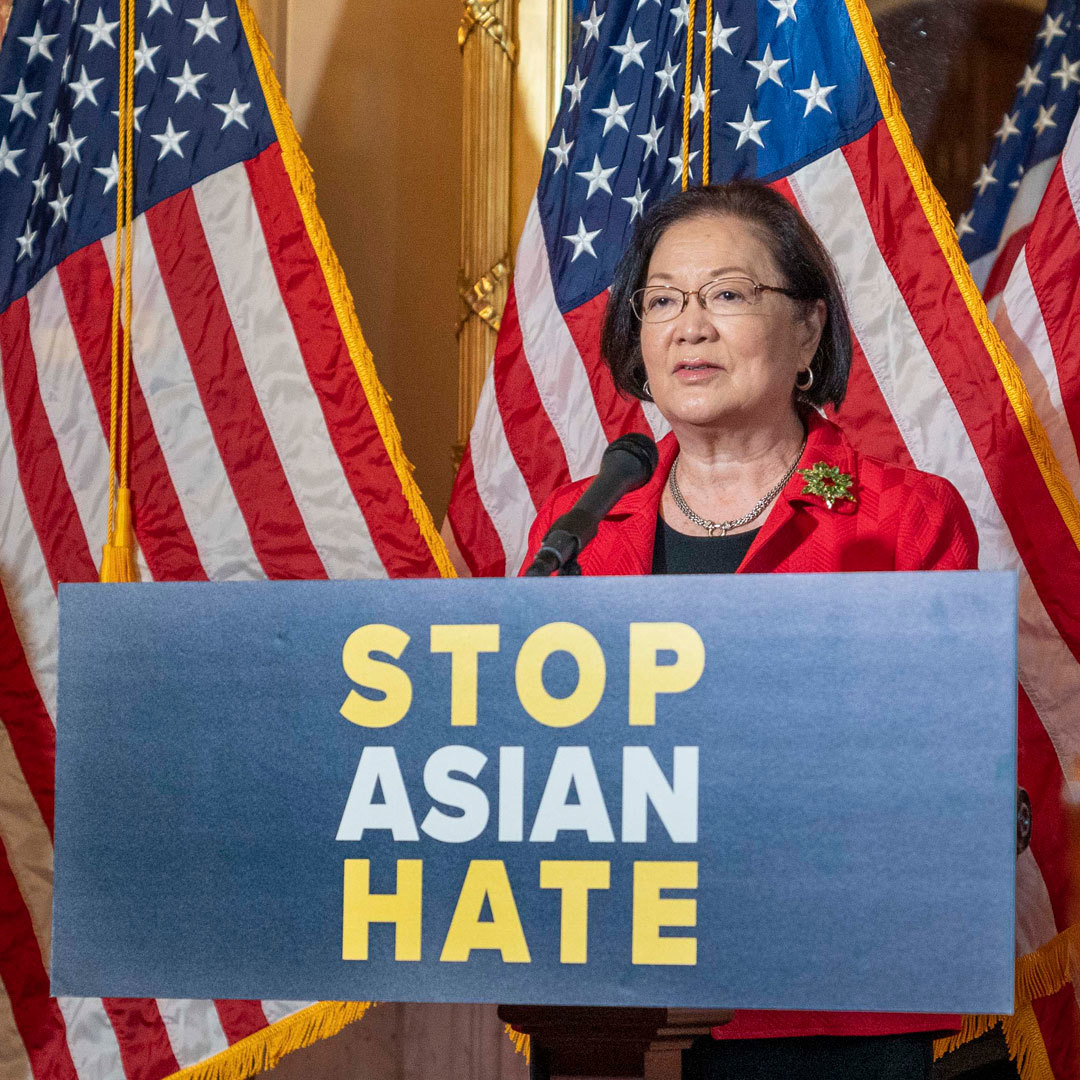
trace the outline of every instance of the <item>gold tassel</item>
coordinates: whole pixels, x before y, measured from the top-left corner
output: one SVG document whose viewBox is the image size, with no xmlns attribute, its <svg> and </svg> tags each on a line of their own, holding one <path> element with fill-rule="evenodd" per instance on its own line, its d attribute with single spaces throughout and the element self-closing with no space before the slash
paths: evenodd
<svg viewBox="0 0 1080 1080">
<path fill-rule="evenodd" d="M 517 1031 L 508 1023 L 504 1024 L 505 1033 L 514 1045 L 515 1053 L 523 1054 L 527 1065 L 530 1061 L 531 1051 L 531 1038 L 528 1034 Z"/>
<path fill-rule="evenodd" d="M 115 526 L 104 547 L 99 580 L 104 583 L 137 582 L 138 578 L 131 513 L 130 489 L 120 488 L 116 492 L 117 496 Z"/>
</svg>

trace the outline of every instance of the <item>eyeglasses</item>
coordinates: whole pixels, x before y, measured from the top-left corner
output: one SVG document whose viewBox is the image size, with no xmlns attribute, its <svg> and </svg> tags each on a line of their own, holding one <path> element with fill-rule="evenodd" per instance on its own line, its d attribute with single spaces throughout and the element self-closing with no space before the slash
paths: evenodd
<svg viewBox="0 0 1080 1080">
<path fill-rule="evenodd" d="M 795 297 L 795 292 L 784 288 L 762 284 L 743 276 L 730 276 L 707 282 L 695 291 L 688 292 L 671 285 L 648 286 L 633 293 L 630 300 L 633 311 L 643 323 L 660 323 L 674 320 L 685 310 L 691 296 L 696 296 L 701 307 L 711 315 L 722 316 L 740 315 L 752 312 L 759 303 L 763 292 L 769 291 Z"/>
</svg>

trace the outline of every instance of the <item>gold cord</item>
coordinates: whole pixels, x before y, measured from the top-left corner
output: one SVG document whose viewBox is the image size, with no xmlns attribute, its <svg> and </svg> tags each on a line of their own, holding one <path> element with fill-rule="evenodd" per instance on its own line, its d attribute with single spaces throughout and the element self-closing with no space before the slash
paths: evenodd
<svg viewBox="0 0 1080 1080">
<path fill-rule="evenodd" d="M 713 42 L 712 38 L 713 0 L 706 0 L 705 11 L 705 48 L 704 71 L 703 141 L 702 185 L 707 186 L 710 182 L 712 67 Z"/>
<path fill-rule="evenodd" d="M 682 190 L 686 190 L 689 184 L 690 154 L 689 136 L 692 86 L 691 82 L 693 58 L 693 41 L 696 18 L 696 0 L 689 0 L 686 34 L 687 34 L 685 60 L 682 150 Z"/>
</svg>

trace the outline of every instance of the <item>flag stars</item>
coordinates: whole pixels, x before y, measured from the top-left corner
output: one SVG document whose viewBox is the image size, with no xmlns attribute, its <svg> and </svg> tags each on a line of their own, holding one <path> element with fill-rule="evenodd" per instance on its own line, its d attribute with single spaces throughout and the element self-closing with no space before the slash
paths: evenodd
<svg viewBox="0 0 1080 1080">
<path fill-rule="evenodd" d="M 586 199 L 590 198 L 597 190 L 601 190 L 610 195 L 612 191 L 608 178 L 617 171 L 617 167 L 603 168 L 598 155 L 594 155 L 594 161 L 591 169 L 577 172 L 577 175 L 588 181 L 588 188 Z"/>
<path fill-rule="evenodd" d="M 680 3 L 671 9 L 671 14 L 675 18 L 676 23 L 673 34 L 677 34 L 681 30 L 687 27 L 689 19 L 689 5 L 688 0 L 680 0 Z"/>
<path fill-rule="evenodd" d="M 813 70 L 810 85 L 804 89 L 794 89 L 795 93 L 804 98 L 806 103 L 803 116 L 807 118 L 814 109 L 819 107 L 831 115 L 831 109 L 827 101 L 827 96 L 836 89 L 836 85 L 822 86 L 819 81 L 816 72 Z"/>
<path fill-rule="evenodd" d="M 1051 73 L 1048 78 L 1059 79 L 1061 84 L 1061 90 L 1065 91 L 1071 82 L 1080 83 L 1080 61 L 1070 63 L 1064 52 L 1061 56 L 1059 68 Z"/>
<path fill-rule="evenodd" d="M 99 44 L 105 44 L 111 48 L 116 49 L 116 45 L 112 38 L 112 34 L 119 25 L 119 22 L 107 22 L 104 17 L 103 8 L 99 8 L 97 18 L 94 23 L 80 24 L 82 29 L 91 34 L 91 40 L 87 52 L 94 50 Z"/>
<path fill-rule="evenodd" d="M 586 80 L 581 78 L 579 68 L 575 66 L 575 72 L 573 80 L 564 85 L 564 89 L 570 91 L 570 99 L 567 108 L 568 113 L 571 110 L 580 102 L 582 90 L 586 83 Z"/>
<path fill-rule="evenodd" d="M 24 234 L 15 238 L 20 250 L 15 262 L 19 262 L 24 258 L 32 258 L 34 253 L 33 246 L 37 236 L 37 232 L 31 229 L 29 221 L 27 221 L 25 227 Z"/>
<path fill-rule="evenodd" d="M 184 157 L 180 143 L 189 134 L 189 130 L 178 132 L 174 129 L 171 118 L 168 118 L 166 130 L 160 134 L 152 134 L 151 138 L 158 142 L 161 147 L 157 160 L 161 160 L 171 153 L 175 153 L 180 158 Z"/>
<path fill-rule="evenodd" d="M 251 107 L 251 102 L 241 102 L 234 87 L 229 101 L 225 103 L 213 103 L 215 108 L 222 112 L 224 116 L 221 131 L 234 122 L 243 127 L 249 128 L 244 115 Z"/>
<path fill-rule="evenodd" d="M 660 82 L 660 87 L 657 93 L 658 100 L 669 89 L 675 92 L 674 77 L 683 65 L 672 62 L 670 51 L 666 55 L 664 66 L 655 71 L 654 75 Z"/>
<path fill-rule="evenodd" d="M 548 148 L 548 153 L 553 154 L 556 160 L 556 165 L 552 175 L 558 172 L 561 167 L 568 167 L 570 149 L 572 148 L 574 141 L 567 142 L 565 138 L 565 128 L 560 134 L 558 145 Z"/>
<path fill-rule="evenodd" d="M 699 76 L 690 96 L 691 112 L 691 118 L 695 117 L 698 113 L 704 111 L 705 101 L 705 93 L 701 78 Z"/>
<path fill-rule="evenodd" d="M 570 261 L 574 263 L 583 252 L 595 258 L 597 257 L 592 242 L 601 230 L 587 231 L 584 226 L 583 218 L 579 217 L 579 225 L 575 234 L 564 235 L 563 239 L 573 243 L 574 251 Z"/>
<path fill-rule="evenodd" d="M 971 224 L 974 212 L 973 209 L 961 214 L 956 224 L 956 234 L 958 239 L 962 239 L 965 234 L 974 234 L 975 231 Z"/>
<path fill-rule="evenodd" d="M 1046 129 L 1058 126 L 1054 120 L 1053 115 L 1057 106 L 1054 104 L 1048 108 L 1041 105 L 1038 108 L 1038 114 L 1033 125 L 1035 131 L 1038 136 L 1042 135 Z"/>
<path fill-rule="evenodd" d="M 617 101 L 616 94 L 612 90 L 609 103 L 605 108 L 593 108 L 593 112 L 605 118 L 602 135 L 606 135 L 612 127 L 617 126 L 629 131 L 625 118 L 626 113 L 630 112 L 633 107 L 633 103 L 622 105 Z"/>
<path fill-rule="evenodd" d="M 983 164 L 980 168 L 980 174 L 972 186 L 975 188 L 979 196 L 983 195 L 988 187 L 999 182 L 994 175 L 997 162 L 995 161 L 989 165 Z"/>
<path fill-rule="evenodd" d="M 69 88 L 76 94 L 72 107 L 73 112 L 83 101 L 88 101 L 95 106 L 99 104 L 96 98 L 95 89 L 105 78 L 89 79 L 85 65 L 82 65 L 79 79 L 68 83 Z"/>
<path fill-rule="evenodd" d="M 631 26 L 627 31 L 626 39 L 622 45 L 610 45 L 611 50 L 621 56 L 619 73 L 629 66 L 635 64 L 644 70 L 644 64 L 641 53 L 649 43 L 649 39 L 639 42 L 634 39 Z"/>
<path fill-rule="evenodd" d="M 35 205 L 44 197 L 49 180 L 49 175 L 47 170 L 46 163 L 42 162 L 38 176 L 32 183 L 34 190 L 34 196 L 31 205 Z"/>
<path fill-rule="evenodd" d="M 1011 115 L 1007 112 L 1003 114 L 1003 118 L 1001 124 L 995 133 L 995 137 L 1001 140 L 1003 146 L 1011 136 L 1015 135 L 1019 136 L 1021 133 L 1016 121 L 1019 116 L 1019 109 Z"/>
<path fill-rule="evenodd" d="M 664 126 L 657 127 L 655 117 L 650 117 L 650 130 L 646 133 L 638 133 L 637 137 L 643 141 L 646 147 L 643 158 L 643 163 L 652 154 L 658 155 L 658 141 L 664 129 Z"/>
<path fill-rule="evenodd" d="M 683 143 L 681 143 L 680 148 L 677 154 L 668 158 L 668 162 L 675 167 L 675 174 L 672 183 L 680 183 L 683 178 Z M 687 157 L 687 180 L 693 181 L 693 174 L 692 167 L 694 159 L 699 155 L 699 151 L 691 151 Z"/>
<path fill-rule="evenodd" d="M 750 106 L 747 104 L 743 121 L 728 121 L 727 124 L 739 133 L 736 149 L 740 148 L 748 141 L 752 141 L 760 147 L 765 147 L 760 135 L 761 129 L 772 121 L 768 120 L 755 120 L 752 114 Z"/>
<path fill-rule="evenodd" d="M 787 59 L 775 59 L 772 54 L 771 45 L 767 45 L 761 61 L 747 60 L 748 65 L 754 67 L 758 72 L 756 84 L 756 89 L 760 89 L 766 81 L 772 81 L 779 85 L 783 86 L 779 71 L 791 61 Z"/>
<path fill-rule="evenodd" d="M 185 60 L 182 73 L 178 76 L 168 77 L 168 81 L 177 86 L 177 93 L 175 101 L 178 102 L 189 95 L 200 101 L 202 97 L 197 89 L 199 81 L 206 77 L 206 73 L 192 73 L 188 60 Z"/>
<path fill-rule="evenodd" d="M 719 14 L 716 14 L 714 20 L 711 37 L 711 50 L 721 49 L 730 55 L 734 55 L 728 39 L 741 28 L 737 26 L 725 28 L 722 24 Z M 706 37 L 707 31 L 703 30 L 697 32 L 702 38 Z"/>
<path fill-rule="evenodd" d="M 591 6 L 589 18 L 582 20 L 581 26 L 585 31 L 585 37 L 582 43 L 582 51 L 588 45 L 589 41 L 595 39 L 599 42 L 599 28 L 601 23 L 605 17 L 605 14 L 597 15 L 596 4 L 594 1 Z"/>
<path fill-rule="evenodd" d="M 10 116 L 10 122 L 14 120 L 20 113 L 24 113 L 32 119 L 37 119 L 33 107 L 33 101 L 42 95 L 41 91 L 33 92 L 27 91 L 24 80 L 20 77 L 15 93 L 0 95 L 3 99 L 12 105 Z"/>
<path fill-rule="evenodd" d="M 59 108 L 53 112 L 55 113 L 47 126 L 50 134 L 50 141 L 56 142 L 59 136 L 59 130 L 62 120 Z"/>
<path fill-rule="evenodd" d="M 16 159 L 25 153 L 25 149 L 17 149 L 9 148 L 6 135 L 0 139 L 0 173 L 7 171 L 18 177 L 20 174 L 19 170 L 15 163 Z"/>
<path fill-rule="evenodd" d="M 141 128 L 140 117 L 142 112 L 146 109 L 146 105 L 137 105 L 133 107 L 133 124 L 135 132 L 141 132 Z M 111 110 L 112 115 L 118 119 L 119 117 L 119 110 Z"/>
<path fill-rule="evenodd" d="M 220 40 L 217 33 L 217 26 L 226 20 L 226 16 L 214 17 L 210 16 L 208 3 L 204 2 L 201 14 L 198 18 L 189 18 L 184 20 L 196 30 L 193 44 L 197 44 L 202 38 L 207 37 L 220 44 Z"/>
<path fill-rule="evenodd" d="M 622 201 L 627 202 L 631 207 L 631 212 L 630 221 L 633 222 L 637 216 L 642 215 L 645 201 L 649 194 L 649 188 L 643 191 L 640 184 L 640 177 L 636 182 L 636 192 L 633 196 L 622 197 Z"/>
<path fill-rule="evenodd" d="M 67 139 L 59 141 L 57 145 L 63 150 L 64 155 L 61 167 L 65 166 L 73 159 L 77 164 L 81 162 L 80 146 L 86 141 L 88 137 L 75 138 L 71 127 L 69 125 Z"/>
<path fill-rule="evenodd" d="M 160 10 L 170 15 L 174 14 L 169 0 L 151 0 L 151 3 L 147 18 L 151 17 Z"/>
<path fill-rule="evenodd" d="M 1026 65 L 1022 76 L 1016 85 L 1017 89 L 1021 89 L 1025 98 L 1030 90 L 1037 85 L 1044 85 L 1043 81 L 1038 76 L 1042 64 L 1037 62 L 1034 66 Z"/>
<path fill-rule="evenodd" d="M 1057 36 L 1066 37 L 1066 32 L 1062 28 L 1062 24 L 1064 20 L 1064 12 L 1052 19 L 1049 14 L 1046 14 L 1042 29 L 1036 34 L 1036 38 L 1042 40 L 1045 46 L 1049 47 Z"/>
<path fill-rule="evenodd" d="M 134 74 L 137 75 L 145 68 L 156 75 L 156 69 L 153 62 L 153 57 L 162 46 L 149 46 L 144 34 L 140 34 L 139 46 L 134 51 Z"/>
<path fill-rule="evenodd" d="M 95 167 L 94 170 L 105 179 L 105 185 L 102 194 L 106 194 L 117 186 L 119 178 L 119 168 L 117 155 L 114 151 L 111 158 L 110 166 L 104 167 Z"/>
<path fill-rule="evenodd" d="M 769 4 L 779 12 L 776 25 L 778 27 L 790 18 L 793 22 L 797 22 L 797 16 L 795 11 L 797 0 L 769 0 Z"/>
<path fill-rule="evenodd" d="M 1017 175 L 1015 179 L 1009 182 L 1008 186 L 1010 190 L 1016 191 L 1021 185 L 1023 175 L 1025 170 L 1022 164 L 1018 168 Z"/>
<path fill-rule="evenodd" d="M 52 62 L 51 45 L 59 35 L 55 34 L 43 34 L 40 20 L 36 22 L 34 31 L 31 35 L 19 36 L 18 40 L 29 47 L 29 51 L 26 61 L 28 67 L 39 55 Z"/>
<path fill-rule="evenodd" d="M 53 220 L 51 224 L 55 226 L 62 220 L 66 222 L 68 219 L 67 209 L 72 197 L 70 194 L 64 195 L 62 191 L 58 189 L 56 200 L 49 201 L 48 205 L 53 212 Z"/>
</svg>

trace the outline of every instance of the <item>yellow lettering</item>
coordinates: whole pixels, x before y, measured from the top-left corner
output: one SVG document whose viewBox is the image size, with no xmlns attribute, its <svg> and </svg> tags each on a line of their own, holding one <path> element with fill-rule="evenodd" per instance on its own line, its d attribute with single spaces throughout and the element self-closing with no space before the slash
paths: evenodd
<svg viewBox="0 0 1080 1080">
<path fill-rule="evenodd" d="M 371 657 L 373 651 L 383 652 L 398 660 L 410 639 L 409 635 L 397 627 L 385 624 L 369 624 L 354 631 L 345 642 L 342 655 L 343 666 L 346 674 L 357 685 L 383 692 L 385 697 L 378 700 L 371 700 L 351 690 L 340 710 L 345 718 L 358 725 L 370 728 L 388 727 L 398 722 L 407 714 L 412 702 L 412 683 L 406 672 L 395 665 Z"/>
<path fill-rule="evenodd" d="M 422 859 L 397 860 L 397 892 L 388 894 L 370 894 L 370 861 L 366 859 L 346 859 L 344 863 L 344 887 L 342 941 L 342 959 L 347 960 L 369 960 L 369 927 L 371 923 L 395 923 L 395 961 L 419 961 L 421 957 L 422 895 Z"/>
<path fill-rule="evenodd" d="M 631 623 L 629 654 L 629 725 L 655 725 L 656 696 L 661 693 L 678 693 L 688 690 L 698 682 L 704 670 L 705 652 L 703 641 L 697 631 L 687 624 L 675 622 Z M 661 665 L 656 662 L 659 650 L 672 650 L 677 654 L 674 663 Z"/>
<path fill-rule="evenodd" d="M 587 963 L 588 931 L 588 896 L 590 889 L 610 889 L 610 865 L 608 861 L 556 860 L 541 860 L 540 865 L 540 887 L 546 889 L 557 888 L 561 890 L 561 924 L 560 963 Z"/>
<path fill-rule="evenodd" d="M 430 631 L 430 647 L 432 653 L 451 653 L 451 726 L 475 726 L 477 721 L 478 679 L 478 659 L 480 653 L 497 653 L 499 649 L 499 624 L 465 624 L 461 625 L 432 625 Z"/>
<path fill-rule="evenodd" d="M 633 921 L 632 930 L 632 962 L 636 965 L 695 965 L 697 961 L 697 937 L 661 937 L 659 930 L 664 926 L 696 927 L 696 898 L 661 898 L 662 889 L 697 889 L 698 862 L 664 862 L 638 861 L 634 865 Z"/>
<path fill-rule="evenodd" d="M 463 962 L 468 960 L 473 949 L 495 949 L 500 950 L 503 962 L 530 963 L 530 955 L 504 864 L 502 860 L 472 860 L 469 866 L 442 949 L 440 961 Z M 485 897 L 489 903 L 492 917 L 490 921 L 480 922 Z"/>
<path fill-rule="evenodd" d="M 555 622 L 538 627 L 525 641 L 518 654 L 515 673 L 517 692 L 523 708 L 540 723 L 557 728 L 569 727 L 581 722 L 595 710 L 603 695 L 606 678 L 606 666 L 603 652 L 596 638 L 585 628 L 573 623 Z M 566 698 L 555 698 L 548 693 L 543 682 L 543 666 L 548 657 L 559 651 L 567 651 L 578 665 L 578 684 Z"/>
</svg>

